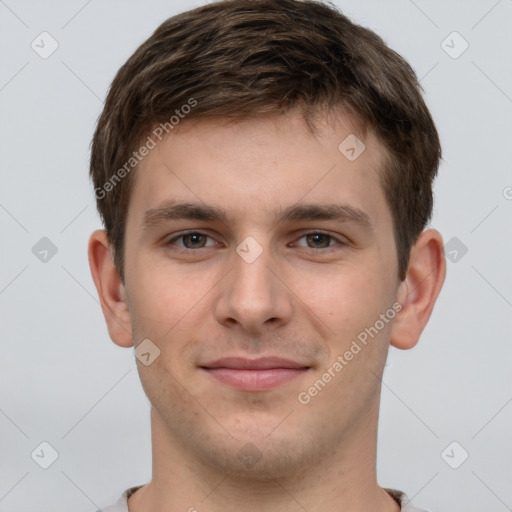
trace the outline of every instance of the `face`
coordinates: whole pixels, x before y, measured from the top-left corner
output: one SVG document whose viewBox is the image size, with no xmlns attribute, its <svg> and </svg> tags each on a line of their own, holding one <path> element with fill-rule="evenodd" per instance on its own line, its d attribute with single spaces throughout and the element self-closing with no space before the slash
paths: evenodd
<svg viewBox="0 0 512 512">
<path fill-rule="evenodd" d="M 372 134 L 364 135 L 365 150 L 359 155 L 339 143 L 355 131 L 352 125 L 342 119 L 318 127 L 318 133 L 311 135 L 301 117 L 290 116 L 262 117 L 230 124 L 216 120 L 184 121 L 179 130 L 160 143 L 140 164 L 131 196 L 125 236 L 125 286 L 135 346 L 148 338 L 161 354 L 147 366 L 137 361 L 142 384 L 153 407 L 154 426 L 168 444 L 210 465 L 253 475 L 279 475 L 310 465 L 363 430 L 378 408 L 380 380 L 388 348 L 398 286 L 397 261 L 391 216 L 380 181 L 384 149 Z"/>
</svg>

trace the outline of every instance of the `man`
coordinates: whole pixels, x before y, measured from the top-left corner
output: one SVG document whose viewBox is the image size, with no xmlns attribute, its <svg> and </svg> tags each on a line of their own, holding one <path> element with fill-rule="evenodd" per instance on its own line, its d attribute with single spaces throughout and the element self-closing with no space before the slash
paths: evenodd
<svg viewBox="0 0 512 512">
<path fill-rule="evenodd" d="M 441 154 L 438 136 L 412 68 L 374 33 L 354 24 L 332 7 L 310 0 L 226 0 L 183 13 L 164 22 L 119 71 L 112 84 L 92 143 L 91 176 L 105 229 L 92 233 L 89 245 L 90 266 L 112 341 L 122 347 L 134 347 L 142 385 L 151 403 L 153 474 L 150 483 L 126 490 L 110 511 L 352 511 L 417 511 L 401 491 L 379 487 L 376 477 L 376 444 L 381 381 L 389 345 L 405 350 L 414 346 L 428 320 L 446 275 L 441 234 L 425 227 L 432 212 L 432 186 Z"/>
</svg>

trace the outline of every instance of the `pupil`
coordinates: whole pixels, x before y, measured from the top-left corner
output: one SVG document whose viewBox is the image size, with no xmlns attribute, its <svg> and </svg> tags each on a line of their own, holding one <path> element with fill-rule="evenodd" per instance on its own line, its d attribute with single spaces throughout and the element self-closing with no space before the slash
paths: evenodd
<svg viewBox="0 0 512 512">
<path fill-rule="evenodd" d="M 328 235 L 320 234 L 315 234 L 311 235 L 308 235 L 308 242 L 312 241 L 314 245 L 315 244 L 319 244 L 321 248 L 330 246 L 329 245 L 329 237 Z M 322 238 L 324 242 L 323 244 L 322 242 Z"/>
<path fill-rule="evenodd" d="M 204 235 L 198 234 L 191 234 L 186 236 L 191 243 L 191 245 L 201 245 L 201 237 Z"/>
</svg>

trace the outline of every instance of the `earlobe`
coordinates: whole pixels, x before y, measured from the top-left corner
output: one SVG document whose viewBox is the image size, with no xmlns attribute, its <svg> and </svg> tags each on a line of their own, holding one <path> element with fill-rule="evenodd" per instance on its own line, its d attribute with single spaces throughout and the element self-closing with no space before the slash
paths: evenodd
<svg viewBox="0 0 512 512">
<path fill-rule="evenodd" d="M 100 302 L 110 336 L 113 342 L 122 347 L 129 347 L 133 345 L 131 322 L 127 305 L 125 288 L 118 272 L 113 262 L 110 245 L 105 230 L 97 230 L 90 235 L 88 251 L 90 270 L 99 296 Z"/>
<path fill-rule="evenodd" d="M 390 345 L 400 349 L 410 349 L 416 345 L 423 330 L 431 315 L 436 300 L 444 282 L 446 271 L 446 263 L 441 235 L 435 230 L 430 229 L 421 233 L 411 250 L 409 265 L 405 280 L 400 284 L 397 296 L 398 302 L 402 305 L 402 309 L 395 318 L 391 333 Z"/>
</svg>

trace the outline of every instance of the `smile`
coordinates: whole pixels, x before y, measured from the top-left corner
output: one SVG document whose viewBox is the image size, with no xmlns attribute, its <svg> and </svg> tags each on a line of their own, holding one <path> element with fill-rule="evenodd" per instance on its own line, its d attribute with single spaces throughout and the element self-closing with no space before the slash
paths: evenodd
<svg viewBox="0 0 512 512">
<path fill-rule="evenodd" d="M 224 358 L 200 367 L 218 381 L 244 391 L 264 391 L 272 389 L 288 382 L 304 374 L 310 368 L 296 362 L 280 358 L 262 358 L 253 360 L 242 358 Z"/>
</svg>

